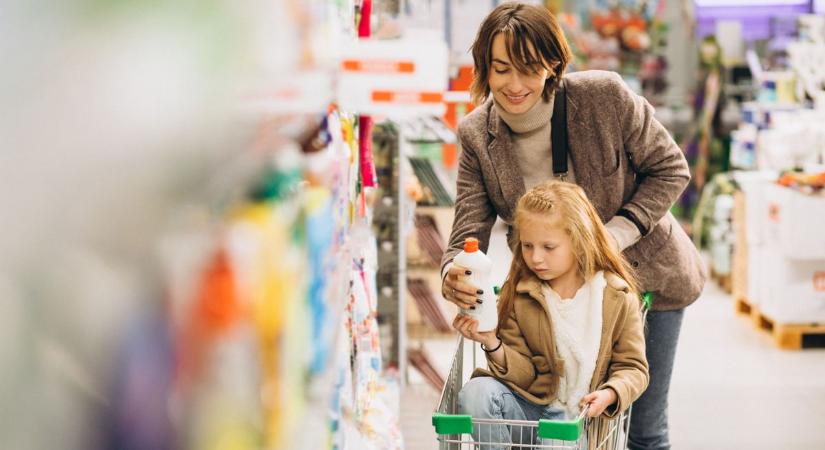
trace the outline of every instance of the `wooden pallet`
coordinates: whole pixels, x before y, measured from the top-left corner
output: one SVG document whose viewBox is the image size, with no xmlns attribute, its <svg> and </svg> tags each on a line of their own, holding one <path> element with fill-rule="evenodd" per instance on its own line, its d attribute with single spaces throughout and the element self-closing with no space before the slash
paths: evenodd
<svg viewBox="0 0 825 450">
<path fill-rule="evenodd" d="M 761 314 L 757 307 L 751 304 L 747 299 L 743 298 L 735 298 L 735 309 L 736 313 L 742 315 L 746 317 L 754 324 L 755 328 L 759 329 L 763 329 L 761 325 Z"/>
<path fill-rule="evenodd" d="M 739 314 L 747 316 L 753 324 L 756 329 L 764 331 L 770 334 L 774 342 L 779 348 L 789 350 L 797 350 L 802 349 L 807 340 L 815 341 L 817 347 L 821 347 L 825 342 L 825 324 L 814 323 L 810 324 L 786 324 L 778 322 L 766 315 L 757 307 L 749 303 L 746 299 L 739 298 L 735 300 L 735 311 Z"/>
<path fill-rule="evenodd" d="M 718 274 L 715 270 L 711 269 L 711 278 L 716 281 L 719 285 L 727 294 L 731 294 L 733 285 L 732 280 L 731 274 Z"/>
<path fill-rule="evenodd" d="M 744 297 L 735 298 L 734 304 L 735 308 L 735 313 L 743 315 L 750 316 L 754 308 Z"/>
</svg>

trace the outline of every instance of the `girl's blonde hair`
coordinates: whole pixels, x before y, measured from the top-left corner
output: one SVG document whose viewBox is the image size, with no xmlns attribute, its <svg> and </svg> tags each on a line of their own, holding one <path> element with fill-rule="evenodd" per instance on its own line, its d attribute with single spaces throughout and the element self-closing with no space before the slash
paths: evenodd
<svg viewBox="0 0 825 450">
<path fill-rule="evenodd" d="M 633 272 L 626 260 L 612 244 L 608 237 L 608 233 L 592 203 L 588 200 L 583 190 L 575 184 L 553 180 L 538 185 L 521 197 L 517 204 L 514 220 L 514 242 L 513 257 L 508 276 L 501 291 L 498 304 L 500 325 L 512 310 L 518 282 L 523 279 L 534 276 L 524 261 L 519 235 L 519 228 L 525 221 L 537 216 L 551 220 L 570 236 L 576 257 L 577 269 L 584 279 L 589 279 L 599 271 L 612 272 L 626 281 L 633 292 L 638 292 Z"/>
</svg>

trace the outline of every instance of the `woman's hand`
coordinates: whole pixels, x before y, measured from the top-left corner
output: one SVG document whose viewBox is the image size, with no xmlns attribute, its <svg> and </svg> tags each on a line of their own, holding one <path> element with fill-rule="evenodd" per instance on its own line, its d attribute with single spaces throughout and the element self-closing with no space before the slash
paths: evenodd
<svg viewBox="0 0 825 450">
<path fill-rule="evenodd" d="M 596 417 L 602 414 L 606 408 L 615 403 L 618 399 L 616 392 L 613 389 L 607 388 L 605 389 L 597 390 L 583 397 L 580 403 L 580 407 L 584 408 L 585 405 L 589 404 L 589 408 L 587 413 L 587 417 Z"/>
<path fill-rule="evenodd" d="M 453 327 L 463 336 L 467 339 L 481 343 L 487 348 L 490 349 L 496 348 L 499 344 L 499 338 L 495 335 L 495 331 L 477 332 L 478 322 L 475 318 L 462 314 L 457 314 L 453 322 Z"/>
<path fill-rule="evenodd" d="M 478 297 L 484 292 L 476 287 L 459 280 L 462 277 L 472 274 L 469 270 L 456 266 L 452 266 L 445 277 L 442 284 L 442 294 L 444 298 L 460 307 L 464 309 L 474 309 L 476 304 L 481 304 L 482 300 Z"/>
</svg>

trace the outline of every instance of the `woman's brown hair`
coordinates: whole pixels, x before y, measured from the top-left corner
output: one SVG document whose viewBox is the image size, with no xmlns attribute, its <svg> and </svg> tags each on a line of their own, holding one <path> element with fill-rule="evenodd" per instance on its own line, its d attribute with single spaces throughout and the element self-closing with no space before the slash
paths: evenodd
<svg viewBox="0 0 825 450">
<path fill-rule="evenodd" d="M 518 233 L 519 227 L 527 220 L 544 219 L 554 226 L 560 226 L 571 238 L 577 262 L 577 269 L 584 279 L 588 280 L 599 271 L 612 272 L 627 282 L 633 292 L 638 292 L 633 272 L 626 260 L 609 240 L 607 231 L 594 207 L 580 187 L 572 183 L 551 180 L 535 187 L 522 196 L 517 204 L 514 221 L 515 246 L 508 276 L 502 288 L 498 302 L 499 324 L 511 313 L 518 283 L 523 279 L 535 276 L 530 270 L 524 260 Z"/>
<path fill-rule="evenodd" d="M 471 96 L 476 104 L 483 102 L 490 93 L 489 78 L 492 61 L 492 46 L 494 38 L 501 32 L 505 38 L 505 44 L 511 64 L 521 73 L 534 73 L 538 66 L 545 68 L 551 76 L 546 80 L 542 96 L 546 102 L 557 87 L 571 56 L 571 51 L 558 21 L 545 7 L 509 2 L 496 7 L 483 21 L 471 49 L 474 62 L 474 75 L 471 87 Z"/>
</svg>

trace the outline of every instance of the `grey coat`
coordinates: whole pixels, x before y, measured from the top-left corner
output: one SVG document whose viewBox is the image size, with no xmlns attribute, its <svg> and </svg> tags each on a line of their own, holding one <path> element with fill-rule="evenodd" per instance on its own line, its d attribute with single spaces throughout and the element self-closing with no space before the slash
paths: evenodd
<svg viewBox="0 0 825 450">
<path fill-rule="evenodd" d="M 583 188 L 604 222 L 609 221 L 621 207 L 631 212 L 649 232 L 636 243 L 625 250 L 623 255 L 630 261 L 642 289 L 654 293 L 654 310 L 675 310 L 689 305 L 699 297 L 706 279 L 706 269 L 696 248 L 669 210 L 690 180 L 689 168 L 681 150 L 664 127 L 654 117 L 654 110 L 645 99 L 630 91 L 616 73 L 602 71 L 585 71 L 566 75 L 568 130 L 571 163 L 577 184 Z M 448 248 L 442 260 L 442 267 L 451 261 L 462 248 L 465 237 L 478 237 L 482 249 L 486 252 L 492 227 L 498 215 L 507 223 L 512 223 L 515 206 L 525 189 L 508 127 L 498 116 L 492 102 L 488 100 L 463 119 L 457 128 L 462 150 L 459 163 L 455 217 Z"/>
</svg>

